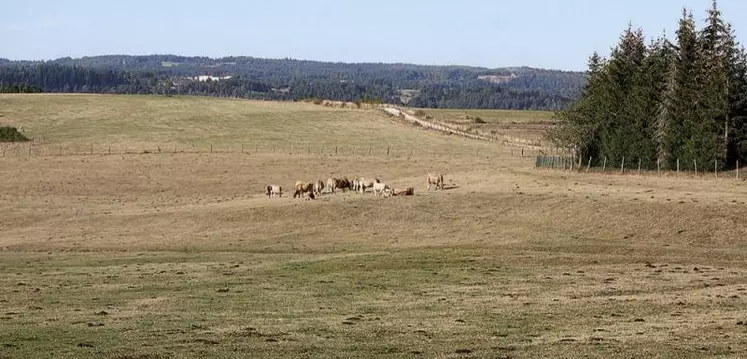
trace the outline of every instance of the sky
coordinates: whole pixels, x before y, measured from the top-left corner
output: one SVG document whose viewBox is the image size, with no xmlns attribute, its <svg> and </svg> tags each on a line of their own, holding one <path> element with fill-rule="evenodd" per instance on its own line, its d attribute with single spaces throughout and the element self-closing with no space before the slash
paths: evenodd
<svg viewBox="0 0 747 359">
<path fill-rule="evenodd" d="M 88 0 L 0 0 L 0 57 L 16 60 L 48 60 L 66 56 L 75 57 L 117 54 L 137 55 L 160 54 L 219 57 L 226 56 L 246 56 L 344 62 L 410 63 L 436 65 L 467 65 L 489 67 L 526 66 L 566 70 L 585 70 L 588 56 L 595 51 L 606 56 L 630 23 L 650 37 L 666 32 L 671 38 L 684 7 L 691 10 L 701 25 L 712 0 L 371 0 L 367 1 L 355 0 L 138 0 L 116 1 Z M 747 41 L 747 17 L 747 0 L 720 0 L 719 6 L 742 42 Z"/>
</svg>

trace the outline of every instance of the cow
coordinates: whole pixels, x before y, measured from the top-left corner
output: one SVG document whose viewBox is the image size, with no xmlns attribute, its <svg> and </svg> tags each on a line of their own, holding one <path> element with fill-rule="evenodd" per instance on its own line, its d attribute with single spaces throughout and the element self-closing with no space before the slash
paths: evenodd
<svg viewBox="0 0 747 359">
<path fill-rule="evenodd" d="M 386 184 L 378 182 L 373 184 L 373 188 L 374 194 L 378 196 L 383 195 L 387 192 L 391 192 L 391 188 Z"/>
<path fill-rule="evenodd" d="M 409 196 L 414 195 L 414 189 L 413 187 L 409 187 L 406 189 L 396 189 L 394 190 L 394 194 L 397 196 Z"/>
<path fill-rule="evenodd" d="M 338 183 L 338 188 L 342 190 L 350 189 L 351 185 L 351 181 L 346 177 L 341 178 Z"/>
<path fill-rule="evenodd" d="M 434 173 L 429 173 L 427 176 L 427 181 L 428 191 L 430 191 L 431 185 L 435 185 L 435 189 L 437 190 L 440 188 L 442 191 L 444 184 L 443 175 L 439 173 L 438 174 Z"/>
<path fill-rule="evenodd" d="M 281 198 L 282 198 L 282 187 L 277 185 L 268 185 L 266 188 L 266 195 L 270 198 L 277 196 Z"/>
<path fill-rule="evenodd" d="M 334 178 L 329 178 L 327 181 L 326 187 L 328 192 L 330 192 L 334 193 L 336 188 L 337 188 L 338 179 Z"/>
<path fill-rule="evenodd" d="M 367 188 L 371 188 L 373 187 L 375 183 L 380 183 L 380 180 L 377 178 L 372 179 L 360 178 L 358 182 L 358 189 L 361 193 L 365 193 L 365 192 Z"/>
<path fill-rule="evenodd" d="M 300 197 L 302 198 L 304 194 L 308 194 L 308 199 L 315 199 L 313 188 L 313 184 L 311 183 L 306 182 L 302 181 L 297 181 L 295 185 L 295 191 L 293 197 L 294 198 Z"/>
<path fill-rule="evenodd" d="M 313 187 L 314 194 L 318 196 L 321 195 L 323 190 L 324 190 L 325 186 L 324 182 L 320 180 L 314 182 Z"/>
</svg>

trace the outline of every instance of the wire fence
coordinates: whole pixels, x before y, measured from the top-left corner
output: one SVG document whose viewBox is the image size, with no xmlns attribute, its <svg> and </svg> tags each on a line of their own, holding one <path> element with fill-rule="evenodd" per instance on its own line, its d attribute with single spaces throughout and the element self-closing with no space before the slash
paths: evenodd
<svg viewBox="0 0 747 359">
<path fill-rule="evenodd" d="M 117 143 L 59 144 L 39 142 L 27 142 L 23 143 L 0 143 L 0 157 L 37 157 L 60 156 L 157 154 L 182 154 L 186 153 L 215 154 L 227 153 L 244 154 L 307 155 L 339 156 L 416 157 L 440 156 L 457 157 L 531 157 L 539 152 L 533 149 L 503 146 L 492 143 L 482 143 L 476 146 L 418 146 L 403 144 L 372 143 L 368 144 L 345 144 L 276 142 L 228 143 L 224 142 L 208 143 L 203 142 L 195 143 Z"/>
<path fill-rule="evenodd" d="M 720 169 L 722 164 L 717 159 L 707 164 L 700 164 L 696 161 L 685 163 L 678 160 L 676 162 L 675 168 L 664 168 L 657 161 L 656 170 L 642 166 L 642 162 L 640 159 L 632 161 L 626 162 L 624 158 L 618 163 L 614 163 L 606 158 L 602 159 L 602 166 L 592 166 L 592 158 L 585 160 L 577 156 L 545 156 L 541 155 L 536 157 L 535 167 L 539 168 L 554 169 L 566 171 L 574 171 L 588 173 L 631 174 L 639 175 L 674 176 L 681 176 L 723 178 L 728 178 L 732 177 L 738 180 L 744 179 L 744 170 L 740 170 L 740 161 L 735 161 L 734 166 L 735 170 L 725 171 Z"/>
</svg>

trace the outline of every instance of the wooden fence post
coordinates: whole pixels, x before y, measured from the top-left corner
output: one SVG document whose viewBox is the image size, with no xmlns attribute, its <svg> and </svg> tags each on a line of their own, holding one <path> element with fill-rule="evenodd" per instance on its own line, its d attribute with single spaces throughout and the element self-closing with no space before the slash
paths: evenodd
<svg viewBox="0 0 747 359">
<path fill-rule="evenodd" d="M 389 156 L 390 154 L 390 146 L 387 146 L 387 148 L 386 155 Z"/>
<path fill-rule="evenodd" d="M 602 173 L 604 173 L 606 169 L 606 167 L 607 157 L 605 156 L 603 164 L 603 169 Z"/>
<path fill-rule="evenodd" d="M 521 156 L 524 157 L 524 149 L 522 146 L 521 152 Z"/>
<path fill-rule="evenodd" d="M 591 155 L 587 164 L 587 167 L 586 172 L 588 173 L 590 170 L 590 166 L 592 159 Z"/>
<path fill-rule="evenodd" d="M 657 159 L 657 175 L 660 176 L 661 176 L 660 167 L 660 159 Z"/>
<path fill-rule="evenodd" d="M 736 177 L 738 181 L 739 179 L 739 162 L 737 159 L 736 164 Z"/>
<path fill-rule="evenodd" d="M 339 145 L 336 145 L 335 148 L 335 155 L 339 154 L 338 153 L 338 149 Z"/>
<path fill-rule="evenodd" d="M 714 170 L 715 178 L 718 178 L 717 163 L 718 160 L 714 160 Z"/>
<path fill-rule="evenodd" d="M 625 162 L 625 158 L 623 155 L 621 165 L 621 174 L 624 174 L 624 166 Z"/>
<path fill-rule="evenodd" d="M 680 166 L 680 161 L 678 157 L 677 162 L 677 167 L 676 171 L 677 175 L 679 174 Z"/>
</svg>

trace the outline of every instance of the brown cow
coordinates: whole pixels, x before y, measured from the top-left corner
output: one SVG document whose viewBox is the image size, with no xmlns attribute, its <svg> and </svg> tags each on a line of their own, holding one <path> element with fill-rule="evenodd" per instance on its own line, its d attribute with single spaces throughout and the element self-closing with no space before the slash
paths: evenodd
<svg viewBox="0 0 747 359">
<path fill-rule="evenodd" d="M 309 199 L 313 199 L 315 198 L 313 188 L 313 184 L 308 182 L 301 181 L 297 181 L 295 185 L 295 191 L 293 197 L 294 198 L 301 197 L 305 194 L 307 194 Z"/>
<path fill-rule="evenodd" d="M 427 175 L 427 179 L 428 191 L 430 191 L 431 185 L 435 185 L 435 189 L 438 190 L 439 188 L 443 190 L 444 183 L 443 176 L 443 175 L 439 173 L 438 174 L 434 173 L 430 173 Z"/>
<path fill-rule="evenodd" d="M 396 189 L 394 192 L 396 196 L 409 196 L 414 195 L 414 189 L 413 187 L 409 187 L 406 189 Z"/>
</svg>

